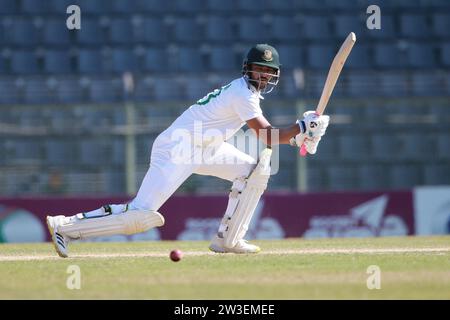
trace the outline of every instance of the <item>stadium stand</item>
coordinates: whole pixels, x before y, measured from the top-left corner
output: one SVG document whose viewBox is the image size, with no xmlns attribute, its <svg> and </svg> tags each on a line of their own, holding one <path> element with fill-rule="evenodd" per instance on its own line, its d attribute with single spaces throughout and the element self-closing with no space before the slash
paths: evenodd
<svg viewBox="0 0 450 320">
<path fill-rule="evenodd" d="M 65 168 L 75 182 L 67 187 L 67 192 L 124 193 L 124 148 L 125 103 L 133 103 L 137 114 L 138 168 L 145 168 L 153 138 L 192 103 L 240 74 L 243 57 L 249 46 L 257 42 L 269 42 L 279 49 L 282 66 L 280 85 L 262 104 L 269 119 L 286 124 L 297 115 L 295 109 L 299 102 L 310 107 L 317 103 L 330 64 L 343 38 L 351 31 L 356 31 L 358 41 L 347 62 L 327 110 L 332 116 L 332 124 L 315 157 L 308 157 L 307 184 L 312 191 L 358 189 L 364 190 L 409 188 L 417 184 L 449 184 L 450 136 L 450 6 L 448 1 L 372 1 L 383 7 L 381 30 L 366 29 L 365 2 L 320 0 L 294 1 L 260 1 L 256 7 L 252 1 L 239 0 L 229 1 L 216 0 L 174 1 L 144 0 L 0 0 L 0 109 L 0 172 L 9 172 L 0 180 L 11 185 L 0 188 L 2 193 L 21 191 L 19 184 L 27 179 L 20 169 L 37 174 L 37 181 L 45 181 L 51 167 Z M 276 190 L 291 190 L 297 188 L 297 153 L 283 151 L 283 168 L 270 187 Z M 80 5 L 83 13 L 81 30 L 69 30 L 65 27 L 66 7 L 72 4 Z M 124 92 L 123 74 L 129 72 L 133 75 L 133 91 Z M 210 190 L 223 185 L 210 180 Z M 39 183 L 27 192 L 40 193 Z M 416 131 L 417 126 L 426 129 L 426 135 Z M 90 183 L 90 187 L 83 189 L 80 185 Z"/>
</svg>

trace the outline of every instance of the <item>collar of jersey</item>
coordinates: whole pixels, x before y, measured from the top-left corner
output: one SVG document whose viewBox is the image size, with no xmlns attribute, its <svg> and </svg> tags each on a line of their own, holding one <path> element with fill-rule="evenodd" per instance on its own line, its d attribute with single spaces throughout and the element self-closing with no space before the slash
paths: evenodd
<svg viewBox="0 0 450 320">
<path fill-rule="evenodd" d="M 265 98 L 261 95 L 260 91 L 259 91 L 249 82 L 247 77 L 245 76 L 243 77 L 246 83 L 249 90 L 258 95 L 259 98 L 263 100 Z"/>
</svg>

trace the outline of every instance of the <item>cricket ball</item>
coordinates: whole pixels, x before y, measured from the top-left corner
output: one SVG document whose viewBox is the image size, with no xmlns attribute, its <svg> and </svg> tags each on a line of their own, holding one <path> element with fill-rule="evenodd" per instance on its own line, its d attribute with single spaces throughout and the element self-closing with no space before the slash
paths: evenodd
<svg viewBox="0 0 450 320">
<path fill-rule="evenodd" d="M 183 253 L 179 250 L 172 250 L 170 253 L 170 259 L 175 262 L 176 262 L 180 261 L 183 255 Z"/>
</svg>

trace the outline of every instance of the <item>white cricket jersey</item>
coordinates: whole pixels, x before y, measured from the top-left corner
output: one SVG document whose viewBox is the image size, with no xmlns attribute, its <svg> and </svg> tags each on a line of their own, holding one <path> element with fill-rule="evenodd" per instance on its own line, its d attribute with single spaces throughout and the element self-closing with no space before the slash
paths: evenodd
<svg viewBox="0 0 450 320">
<path fill-rule="evenodd" d="M 242 77 L 234 80 L 229 84 L 208 94 L 191 106 L 176 119 L 162 134 L 169 138 L 173 134 L 175 130 L 186 130 L 198 139 L 202 137 L 202 145 L 209 144 L 214 138 L 214 142 L 222 142 L 228 139 L 232 136 L 241 128 L 245 125 L 246 121 L 262 115 L 262 111 L 260 107 L 260 99 L 263 99 L 259 92 L 247 83 L 246 78 Z"/>
</svg>

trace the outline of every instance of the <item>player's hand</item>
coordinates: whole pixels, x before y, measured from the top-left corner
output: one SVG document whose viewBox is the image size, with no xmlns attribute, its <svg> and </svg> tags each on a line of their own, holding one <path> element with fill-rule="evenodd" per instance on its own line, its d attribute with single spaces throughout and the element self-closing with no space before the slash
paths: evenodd
<svg viewBox="0 0 450 320">
<path fill-rule="evenodd" d="M 304 144 L 307 152 L 311 154 L 315 154 L 317 150 L 318 143 L 320 142 L 321 138 L 326 132 L 329 123 L 330 117 L 327 115 L 322 115 L 320 116 L 315 113 L 315 111 L 308 111 L 304 113 L 303 120 L 298 121 L 301 133 L 297 135 L 291 139 L 291 145 L 300 147 Z"/>
</svg>

